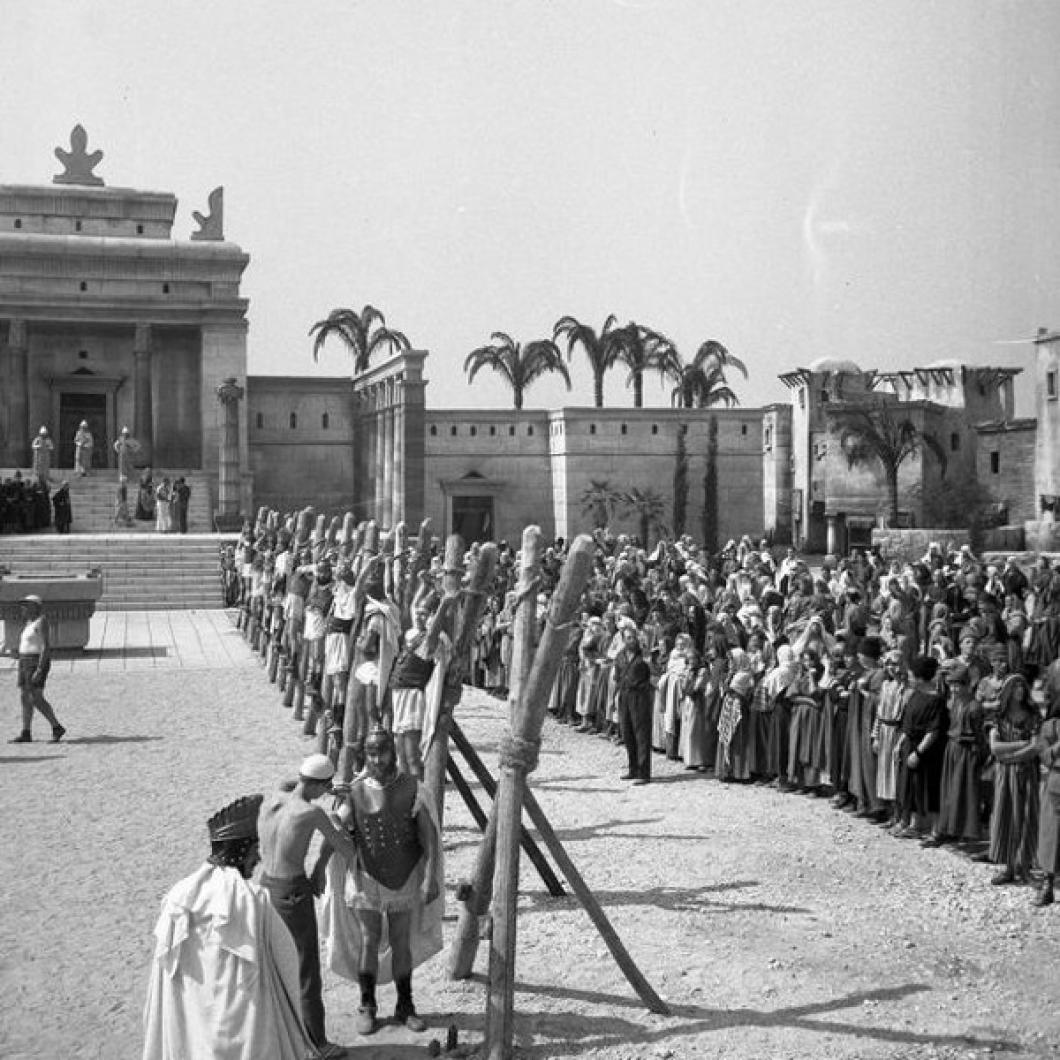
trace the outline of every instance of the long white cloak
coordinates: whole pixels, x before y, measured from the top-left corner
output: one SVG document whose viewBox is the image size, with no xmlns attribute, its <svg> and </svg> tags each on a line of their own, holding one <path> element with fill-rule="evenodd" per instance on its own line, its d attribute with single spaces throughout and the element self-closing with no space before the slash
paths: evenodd
<svg viewBox="0 0 1060 1060">
<path fill-rule="evenodd" d="M 301 1020 L 298 957 L 294 941 L 261 887 L 247 880 L 234 868 L 219 868 L 207 863 L 177 884 L 165 896 L 154 933 L 156 941 L 144 1012 L 145 1041 L 142 1060 L 303 1060 L 312 1050 Z"/>
</svg>

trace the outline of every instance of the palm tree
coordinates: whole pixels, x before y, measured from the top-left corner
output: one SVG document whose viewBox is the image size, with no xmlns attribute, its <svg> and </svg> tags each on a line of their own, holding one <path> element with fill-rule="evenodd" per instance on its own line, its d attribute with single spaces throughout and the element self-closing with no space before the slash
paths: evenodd
<svg viewBox="0 0 1060 1060">
<path fill-rule="evenodd" d="M 327 338 L 334 334 L 340 338 L 354 356 L 354 375 L 367 371 L 372 354 L 381 349 L 388 348 L 395 352 L 410 349 L 410 342 L 402 332 L 387 327 L 382 312 L 367 304 L 360 313 L 347 308 L 335 308 L 327 318 L 312 325 L 308 333 L 315 336 L 313 347 L 313 358 L 317 360 Z"/>
<path fill-rule="evenodd" d="M 494 344 L 476 348 L 465 359 L 464 368 L 470 384 L 480 369 L 488 367 L 502 375 L 512 389 L 514 406 L 517 410 L 523 407 L 524 394 L 531 384 L 548 372 L 555 372 L 562 376 L 569 391 L 571 384 L 569 373 L 556 344 L 550 340 L 536 340 L 525 344 L 517 343 L 508 335 L 502 332 L 494 332 L 491 337 Z"/>
<path fill-rule="evenodd" d="M 701 344 L 692 361 L 683 365 L 678 356 L 667 366 L 669 377 L 676 383 L 670 397 L 673 406 L 687 408 L 707 408 L 722 404 L 728 407 L 739 404 L 739 400 L 734 391 L 728 386 L 725 375 L 725 369 L 731 367 L 741 372 L 746 380 L 748 374 L 745 364 L 733 355 L 720 343 L 714 340 L 708 340 Z"/>
<path fill-rule="evenodd" d="M 678 354 L 672 342 L 660 333 L 636 323 L 631 322 L 614 332 L 615 340 L 618 344 L 617 360 L 625 364 L 629 369 L 628 381 L 633 383 L 634 408 L 643 408 L 643 376 L 646 371 L 657 370 L 664 378 L 671 371 Z"/>
<path fill-rule="evenodd" d="M 605 528 L 611 523 L 616 509 L 625 502 L 626 494 L 612 486 L 608 480 L 591 480 L 581 495 L 581 504 L 583 512 L 590 515 L 593 521 L 594 528 Z"/>
<path fill-rule="evenodd" d="M 660 537 L 667 535 L 668 529 L 663 519 L 665 512 L 665 502 L 657 492 L 649 488 L 643 489 L 634 487 L 627 491 L 623 499 L 629 514 L 635 515 L 638 519 L 641 543 L 644 548 L 648 548 L 651 530 L 655 530 Z"/>
<path fill-rule="evenodd" d="M 906 461 L 924 449 L 930 450 L 939 461 L 943 478 L 946 472 L 947 460 L 945 450 L 933 436 L 920 430 L 905 413 L 890 404 L 872 404 L 839 409 L 832 413 L 832 423 L 840 431 L 840 444 L 851 468 L 857 465 L 867 466 L 878 462 L 883 467 L 889 502 L 889 526 L 897 525 L 899 505 L 898 488 L 899 469 Z"/>
<path fill-rule="evenodd" d="M 567 342 L 567 356 L 570 361 L 575 345 L 580 345 L 589 361 L 594 381 L 594 406 L 601 409 L 604 405 L 603 386 L 605 373 L 615 365 L 620 349 L 619 330 L 614 328 L 617 318 L 612 314 L 607 317 L 599 334 L 591 326 L 581 323 L 572 316 L 564 316 L 554 324 L 553 337 L 557 343 L 564 337 Z"/>
</svg>

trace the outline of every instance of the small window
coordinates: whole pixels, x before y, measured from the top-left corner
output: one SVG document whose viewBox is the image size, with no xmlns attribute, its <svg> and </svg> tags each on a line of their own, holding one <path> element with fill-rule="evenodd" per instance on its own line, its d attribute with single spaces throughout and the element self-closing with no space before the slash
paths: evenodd
<svg viewBox="0 0 1060 1060">
<path fill-rule="evenodd" d="M 830 399 L 830 393 L 826 390 L 822 390 L 820 395 L 820 399 L 822 403 L 829 403 Z"/>
<path fill-rule="evenodd" d="M 623 423 L 620 427 L 620 432 L 622 435 L 626 435 L 628 430 L 627 425 Z"/>
<path fill-rule="evenodd" d="M 651 431 L 652 435 L 658 435 L 658 424 L 651 424 Z"/>
<path fill-rule="evenodd" d="M 589 425 L 589 432 L 592 436 L 596 434 L 596 425 L 597 424 L 593 423 Z"/>
<path fill-rule="evenodd" d="M 957 432 L 952 432 L 950 438 L 950 443 L 951 451 L 959 451 L 960 447 L 960 434 Z"/>
<path fill-rule="evenodd" d="M 492 424 L 489 428 L 489 434 L 491 437 L 496 435 L 496 427 Z"/>
<path fill-rule="evenodd" d="M 798 393 L 798 403 L 800 409 L 805 409 L 806 403 L 806 393 L 805 388 L 800 387 Z"/>
<path fill-rule="evenodd" d="M 1051 370 L 1046 373 L 1046 391 L 1048 400 L 1057 400 L 1058 395 L 1057 378 L 1057 370 Z"/>
<path fill-rule="evenodd" d="M 136 231 L 138 235 L 142 235 L 144 232 L 144 228 L 143 224 L 136 224 Z"/>
<path fill-rule="evenodd" d="M 78 353 L 78 360 L 87 360 L 89 355 L 87 350 L 80 350 Z"/>
<path fill-rule="evenodd" d="M 532 425 L 528 425 L 527 430 L 527 435 L 529 436 L 533 436 L 534 432 L 533 426 Z"/>
<path fill-rule="evenodd" d="M 990 468 L 992 474 L 1000 474 L 1000 454 L 997 450 L 990 453 Z"/>
<path fill-rule="evenodd" d="M 75 223 L 75 232 L 81 232 L 83 228 L 82 221 L 78 220 Z"/>
<path fill-rule="evenodd" d="M 764 442 L 767 448 L 772 445 L 772 428 L 767 426 L 764 432 Z"/>
<path fill-rule="evenodd" d="M 330 418 L 328 412 L 323 412 L 321 419 L 321 426 L 323 430 L 328 430 L 330 425 Z"/>
<path fill-rule="evenodd" d="M 87 282 L 81 281 L 79 285 L 80 292 L 86 292 L 88 288 Z"/>
<path fill-rule="evenodd" d="M 476 426 L 472 425 L 469 431 L 471 437 L 477 437 L 477 430 Z"/>
<path fill-rule="evenodd" d="M 515 433 L 515 429 L 514 425 L 510 425 L 512 426 L 509 426 L 509 436 L 514 436 L 516 432 Z"/>
<path fill-rule="evenodd" d="M 748 428 L 746 424 L 741 424 L 741 435 L 746 436 L 748 432 Z"/>
<path fill-rule="evenodd" d="M 14 221 L 14 229 L 22 229 L 22 219 L 17 217 Z"/>
<path fill-rule="evenodd" d="M 436 425 L 430 425 L 430 434 L 432 437 L 436 437 L 438 433 L 438 429 Z"/>
<path fill-rule="evenodd" d="M 456 425 L 450 426 L 450 436 L 457 436 L 458 432 L 458 429 Z"/>
<path fill-rule="evenodd" d="M 264 429 L 264 417 L 263 413 L 259 412 L 256 415 L 256 421 L 255 419 L 257 429 Z"/>
<path fill-rule="evenodd" d="M 170 294 L 170 287 L 169 283 L 162 283 L 162 290 L 164 294 Z"/>
<path fill-rule="evenodd" d="M 291 412 L 289 416 L 289 423 L 290 429 L 297 429 L 297 415 L 295 412 Z"/>
</svg>

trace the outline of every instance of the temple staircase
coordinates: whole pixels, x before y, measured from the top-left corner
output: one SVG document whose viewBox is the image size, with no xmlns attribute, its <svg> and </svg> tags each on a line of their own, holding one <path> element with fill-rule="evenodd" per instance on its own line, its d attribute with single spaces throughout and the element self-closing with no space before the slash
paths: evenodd
<svg viewBox="0 0 1060 1060">
<path fill-rule="evenodd" d="M 0 566 L 15 574 L 48 574 L 81 573 L 97 567 L 103 570 L 103 596 L 97 607 L 102 610 L 216 609 L 223 606 L 220 576 L 219 552 L 222 544 L 233 541 L 235 536 L 212 533 L 209 475 L 177 469 L 156 471 L 155 482 L 183 475 L 191 488 L 188 521 L 189 534 L 156 534 L 154 522 L 133 521 L 131 526 L 115 525 L 117 474 L 114 470 L 99 471 L 82 478 L 69 471 L 52 471 L 52 491 L 64 480 L 69 482 L 73 517 L 72 532 L 61 536 L 51 528 L 37 534 L 0 534 Z M 128 484 L 129 512 L 135 514 L 136 484 Z M 2 469 L 0 478 L 11 478 L 14 470 Z M 29 480 L 31 472 L 23 468 L 23 478 Z"/>
</svg>

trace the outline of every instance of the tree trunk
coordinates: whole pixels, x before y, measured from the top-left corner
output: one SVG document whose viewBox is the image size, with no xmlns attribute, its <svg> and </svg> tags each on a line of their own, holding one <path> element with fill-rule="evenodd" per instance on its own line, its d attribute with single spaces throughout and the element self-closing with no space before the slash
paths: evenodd
<svg viewBox="0 0 1060 1060">
<path fill-rule="evenodd" d="M 513 396 L 514 408 L 517 410 L 521 410 L 523 406 L 523 393 L 522 388 L 517 387 L 513 387 Z"/>
<path fill-rule="evenodd" d="M 604 374 L 601 370 L 594 374 L 594 400 L 596 408 L 604 408 Z"/>
<path fill-rule="evenodd" d="M 643 372 L 639 371 L 635 371 L 633 375 L 633 385 L 634 407 L 639 408 L 643 407 Z"/>
<path fill-rule="evenodd" d="M 897 527 L 898 521 L 899 504 L 898 489 L 898 471 L 897 467 L 889 467 L 888 465 L 885 469 L 890 508 L 889 519 L 889 523 L 891 527 Z"/>
</svg>

